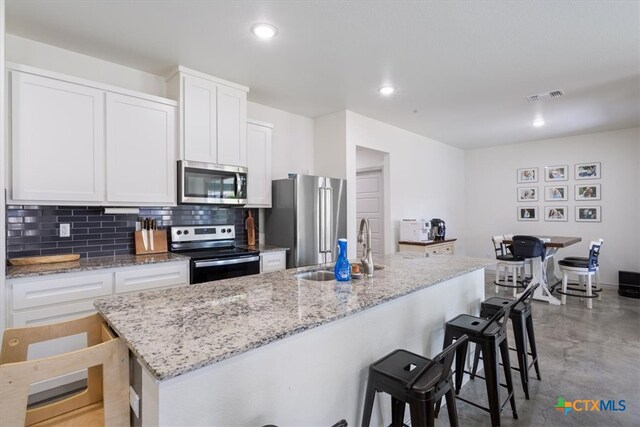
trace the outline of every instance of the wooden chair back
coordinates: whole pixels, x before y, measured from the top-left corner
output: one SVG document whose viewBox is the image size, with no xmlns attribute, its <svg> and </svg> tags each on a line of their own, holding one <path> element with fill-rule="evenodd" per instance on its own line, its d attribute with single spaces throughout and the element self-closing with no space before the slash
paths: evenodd
<svg viewBox="0 0 640 427">
<path fill-rule="evenodd" d="M 83 318 L 47 325 L 8 329 L 4 331 L 0 356 L 0 410 L 3 425 L 14 426 L 29 426 L 79 409 L 102 401 L 104 408 L 104 426 L 118 426 L 129 425 L 129 404 L 128 349 L 121 339 L 116 337 L 97 313 Z M 81 392 L 55 402 L 27 409 L 29 390 L 31 384 L 78 371 L 84 369 L 88 369 L 87 388 Z M 26 360 L 29 345 L 58 338 L 80 334 L 87 333 L 87 347 L 76 351 L 39 359 Z"/>
</svg>

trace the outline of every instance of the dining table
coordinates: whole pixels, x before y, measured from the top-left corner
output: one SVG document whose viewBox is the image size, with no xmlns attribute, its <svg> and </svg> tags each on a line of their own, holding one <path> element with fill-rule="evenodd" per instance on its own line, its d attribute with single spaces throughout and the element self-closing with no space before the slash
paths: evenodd
<svg viewBox="0 0 640 427">
<path fill-rule="evenodd" d="M 532 278 L 527 288 L 534 286 L 537 282 L 541 285 L 535 290 L 533 297 L 534 299 L 547 302 L 553 305 L 560 305 L 562 301 L 551 294 L 550 286 L 556 285 L 555 284 L 561 279 L 555 276 L 553 259 L 558 250 L 580 242 L 583 239 L 579 237 L 563 236 L 552 236 L 534 235 L 543 241 L 545 248 L 545 256 L 543 261 L 540 257 L 532 258 Z M 510 244 L 514 242 L 510 239 L 505 239 L 503 243 Z"/>
</svg>

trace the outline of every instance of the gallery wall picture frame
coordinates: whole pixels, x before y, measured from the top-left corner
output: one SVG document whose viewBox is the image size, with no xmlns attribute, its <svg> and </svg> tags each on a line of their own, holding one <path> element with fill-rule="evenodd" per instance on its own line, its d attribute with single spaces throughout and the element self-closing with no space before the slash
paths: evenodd
<svg viewBox="0 0 640 427">
<path fill-rule="evenodd" d="M 518 221 L 538 221 L 538 207 L 534 206 L 519 206 L 517 212 L 518 217 Z"/>
<path fill-rule="evenodd" d="M 568 222 L 568 206 L 545 206 L 544 211 L 544 221 L 551 222 Z"/>
<path fill-rule="evenodd" d="M 534 187 L 521 187 L 517 188 L 517 202 L 531 202 L 538 201 L 538 186 Z"/>
<path fill-rule="evenodd" d="M 575 180 L 600 179 L 601 177 L 601 162 L 593 162 L 587 163 L 575 164 Z"/>
<path fill-rule="evenodd" d="M 568 185 L 562 185 L 560 186 L 545 186 L 545 201 L 568 201 Z"/>
<path fill-rule="evenodd" d="M 555 166 L 548 166 L 544 168 L 545 172 L 545 181 L 549 182 L 558 181 L 567 181 L 569 178 L 569 165 L 557 165 Z"/>
<path fill-rule="evenodd" d="M 575 222 L 602 222 L 601 213 L 601 206 L 575 206 Z"/>
<path fill-rule="evenodd" d="M 601 184 L 575 184 L 574 197 L 577 202 L 578 201 L 601 200 Z"/>
<path fill-rule="evenodd" d="M 533 183 L 538 182 L 538 167 L 531 167 L 529 168 L 525 168 L 517 169 L 517 183 Z"/>
</svg>

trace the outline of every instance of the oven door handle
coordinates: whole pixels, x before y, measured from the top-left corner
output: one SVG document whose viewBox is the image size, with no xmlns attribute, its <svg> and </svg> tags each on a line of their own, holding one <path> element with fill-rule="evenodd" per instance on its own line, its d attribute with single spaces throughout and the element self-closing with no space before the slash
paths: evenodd
<svg viewBox="0 0 640 427">
<path fill-rule="evenodd" d="M 207 261 L 195 261 L 195 268 L 211 267 L 216 266 L 223 266 L 228 265 L 248 263 L 250 262 L 259 261 L 259 256 L 251 256 L 249 257 L 244 257 L 232 259 L 215 260 Z"/>
</svg>

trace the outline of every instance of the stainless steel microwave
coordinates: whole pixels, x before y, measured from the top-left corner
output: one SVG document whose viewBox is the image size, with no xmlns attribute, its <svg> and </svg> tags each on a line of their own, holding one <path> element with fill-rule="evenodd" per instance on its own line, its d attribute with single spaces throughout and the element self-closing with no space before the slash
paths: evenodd
<svg viewBox="0 0 640 427">
<path fill-rule="evenodd" d="M 178 204 L 220 205 L 243 205 L 247 203 L 247 168 L 238 166 L 230 166 L 180 160 L 178 164 Z"/>
</svg>

